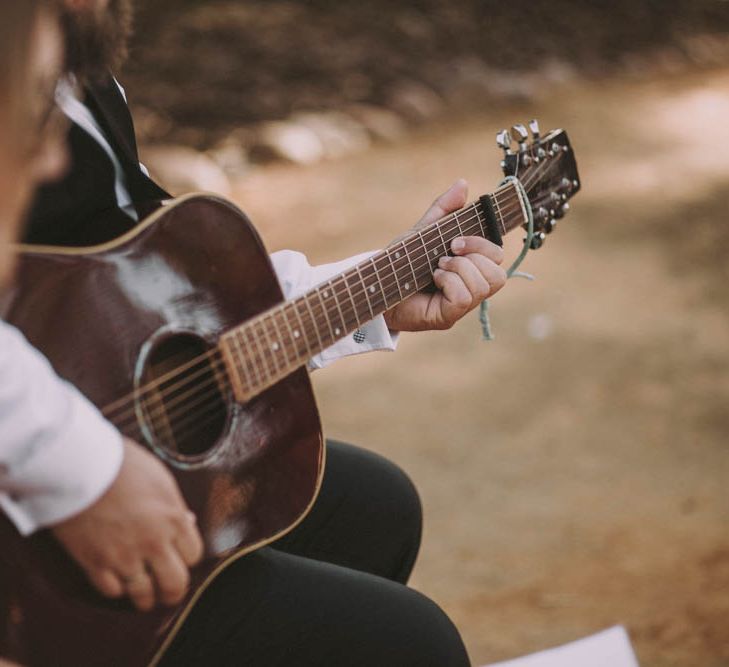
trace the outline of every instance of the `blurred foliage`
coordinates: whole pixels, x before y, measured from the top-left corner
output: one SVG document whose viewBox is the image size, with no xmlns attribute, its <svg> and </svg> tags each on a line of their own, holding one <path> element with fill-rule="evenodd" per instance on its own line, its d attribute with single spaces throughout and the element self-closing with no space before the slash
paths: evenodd
<svg viewBox="0 0 729 667">
<path fill-rule="evenodd" d="M 270 0 L 226 2 L 215 0 L 158 0 L 139 4 L 133 57 L 124 76 L 132 81 L 135 100 L 159 121 L 149 132 L 165 135 L 165 119 L 190 129 L 215 127 L 222 132 L 246 122 L 285 117 L 298 109 L 329 109 L 362 102 L 387 106 L 394 87 L 405 82 L 416 82 L 441 93 L 464 68 L 487 75 L 490 70 L 524 70 L 542 67 L 546 60 L 571 64 L 590 74 L 609 72 L 632 53 L 668 47 L 681 57 L 691 34 L 729 34 L 729 3 L 718 0 L 567 0 L 495 2 L 491 0 L 365 0 Z"/>
</svg>

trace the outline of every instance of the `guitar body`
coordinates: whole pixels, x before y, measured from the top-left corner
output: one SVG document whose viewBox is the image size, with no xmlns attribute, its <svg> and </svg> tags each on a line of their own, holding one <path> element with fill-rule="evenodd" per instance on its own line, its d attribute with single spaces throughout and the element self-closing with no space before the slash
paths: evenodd
<svg viewBox="0 0 729 667">
<path fill-rule="evenodd" d="M 30 665 L 145 665 L 156 662 L 176 633 L 192 605 L 219 570 L 241 556 L 287 532 L 303 518 L 314 501 L 321 481 L 324 452 L 319 416 L 306 370 L 302 367 L 242 406 L 219 387 L 221 413 L 212 416 L 190 412 L 185 416 L 194 436 L 177 449 L 155 445 L 154 434 L 140 429 L 134 413 L 111 418 L 123 432 L 146 444 L 168 464 L 197 519 L 206 547 L 205 560 L 192 571 L 192 583 L 186 599 L 176 607 L 141 614 L 125 601 L 111 601 L 101 597 L 46 530 L 24 539 L 4 517 L 0 519 L 0 653 Z M 214 348 L 221 333 L 280 302 L 283 297 L 265 249 L 246 217 L 232 205 L 213 197 L 191 196 L 172 201 L 120 240 L 90 249 L 23 248 L 16 287 L 5 310 L 6 319 L 21 329 L 32 344 L 48 357 L 56 370 L 101 408 L 133 392 L 140 384 L 162 376 L 168 366 Z M 177 431 L 170 431 L 169 442 L 177 441 Z"/>
</svg>

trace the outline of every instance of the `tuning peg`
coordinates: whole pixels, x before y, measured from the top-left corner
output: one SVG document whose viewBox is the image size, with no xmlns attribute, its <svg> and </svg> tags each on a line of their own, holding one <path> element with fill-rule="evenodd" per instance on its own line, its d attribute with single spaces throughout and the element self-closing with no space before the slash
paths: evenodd
<svg viewBox="0 0 729 667">
<path fill-rule="evenodd" d="M 496 138 L 496 142 L 498 147 L 504 150 L 507 155 L 512 154 L 511 146 L 513 141 L 511 136 L 508 130 L 504 129 L 497 133 Z"/>
<path fill-rule="evenodd" d="M 520 147 L 520 151 L 526 151 L 526 143 L 529 138 L 529 134 L 526 128 L 523 124 L 517 124 L 512 127 L 515 137 L 518 142 Z"/>
<path fill-rule="evenodd" d="M 533 139 L 535 142 L 539 140 L 540 136 L 540 129 L 538 121 L 535 118 L 528 123 L 530 131 L 531 131 Z"/>
<path fill-rule="evenodd" d="M 530 245 L 531 250 L 536 250 L 540 248 L 543 244 L 546 237 L 545 232 L 537 232 L 533 234 Z"/>
</svg>

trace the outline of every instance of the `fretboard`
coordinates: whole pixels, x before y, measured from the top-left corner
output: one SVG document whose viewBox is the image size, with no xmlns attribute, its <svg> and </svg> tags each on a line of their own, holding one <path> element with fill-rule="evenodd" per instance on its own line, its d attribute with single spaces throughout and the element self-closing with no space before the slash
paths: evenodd
<svg viewBox="0 0 729 667">
<path fill-rule="evenodd" d="M 425 227 L 415 230 L 365 261 L 319 285 L 300 297 L 283 303 L 226 332 L 219 344 L 236 398 L 239 402 L 245 402 L 307 363 L 310 358 L 422 289 L 430 286 L 440 258 L 450 254 L 450 242 L 461 236 L 480 236 L 494 240 L 525 223 L 527 218 L 526 208 L 529 204 L 513 184 L 507 184 L 492 194 Z"/>
</svg>

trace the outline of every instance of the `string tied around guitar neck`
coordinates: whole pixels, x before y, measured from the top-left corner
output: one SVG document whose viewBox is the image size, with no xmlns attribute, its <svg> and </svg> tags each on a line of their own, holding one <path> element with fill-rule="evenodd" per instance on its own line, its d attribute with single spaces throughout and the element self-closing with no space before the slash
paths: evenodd
<svg viewBox="0 0 729 667">
<path fill-rule="evenodd" d="M 526 190 L 521 182 L 516 176 L 507 176 L 500 184 L 500 186 L 512 184 L 516 187 L 523 201 L 527 203 L 526 207 L 527 219 L 527 233 L 520 253 L 511 265 L 507 271 L 507 279 L 515 278 L 523 278 L 532 281 L 536 278 L 531 274 L 524 272 L 518 270 L 531 247 L 532 240 L 534 236 L 534 222 L 533 213 L 531 208 Z M 479 319 L 481 326 L 483 341 L 491 341 L 495 339 L 492 330 L 489 315 L 489 303 L 487 298 L 480 304 L 479 315 Z"/>
</svg>

